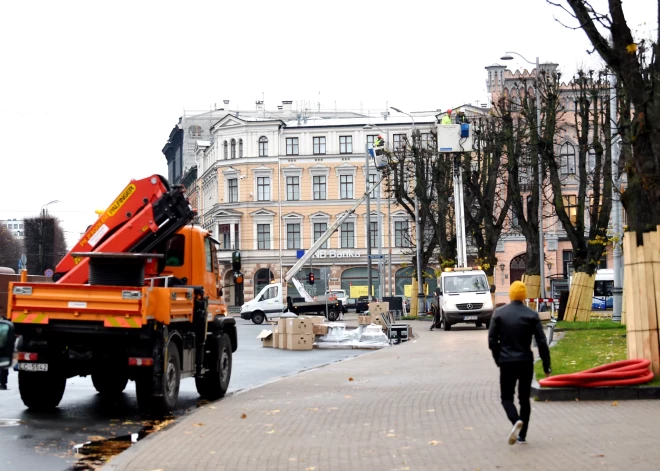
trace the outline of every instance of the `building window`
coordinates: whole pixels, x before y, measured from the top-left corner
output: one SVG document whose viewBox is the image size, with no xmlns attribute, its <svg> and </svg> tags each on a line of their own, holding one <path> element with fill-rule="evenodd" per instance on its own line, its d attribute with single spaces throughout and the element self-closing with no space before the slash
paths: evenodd
<svg viewBox="0 0 660 471">
<path fill-rule="evenodd" d="M 301 249 L 301 242 L 300 223 L 295 223 L 286 225 L 287 229 L 287 249 Z"/>
<path fill-rule="evenodd" d="M 367 140 L 367 144 L 372 146 L 373 148 L 373 144 L 377 135 L 368 135 L 366 136 Z"/>
<path fill-rule="evenodd" d="M 563 272 L 564 278 L 568 278 L 572 275 L 573 271 L 573 254 L 572 250 L 564 250 L 562 254 L 563 260 Z"/>
<path fill-rule="evenodd" d="M 574 195 L 562 196 L 565 212 L 569 217 L 572 224 L 575 225 L 577 222 L 577 197 Z"/>
<path fill-rule="evenodd" d="M 313 176 L 313 184 L 314 200 L 326 200 L 327 196 L 326 195 L 326 176 Z"/>
<path fill-rule="evenodd" d="M 353 152 L 352 143 L 352 136 L 341 136 L 339 137 L 340 149 L 340 154 L 350 154 Z"/>
<path fill-rule="evenodd" d="M 430 149 L 431 147 L 432 139 L 432 135 L 429 133 L 422 133 L 420 136 L 420 141 L 421 149 Z"/>
<path fill-rule="evenodd" d="M 395 221 L 395 247 L 409 247 L 408 221 Z"/>
<path fill-rule="evenodd" d="M 393 150 L 396 151 L 400 151 L 405 149 L 406 138 L 406 134 L 394 134 L 393 137 Z"/>
<path fill-rule="evenodd" d="M 340 248 L 354 248 L 355 244 L 354 233 L 354 222 L 346 222 L 341 225 L 341 241 Z"/>
<path fill-rule="evenodd" d="M 231 247 L 230 224 L 219 224 L 219 242 L 221 242 L 221 249 L 229 250 Z"/>
<path fill-rule="evenodd" d="M 239 153 L 238 157 L 241 158 L 243 157 L 243 140 L 241 139 L 239 139 Z"/>
<path fill-rule="evenodd" d="M 224 158 L 225 160 L 228 159 L 228 142 L 226 141 L 225 140 L 223 145 L 224 147 Z"/>
<path fill-rule="evenodd" d="M 313 137 L 313 153 L 317 155 L 322 154 L 326 154 L 326 138 L 324 137 Z"/>
<path fill-rule="evenodd" d="M 297 137 L 293 138 L 286 138 L 286 155 L 297 155 L 299 154 L 299 150 L 298 139 Z"/>
<path fill-rule="evenodd" d="M 270 177 L 257 177 L 257 201 L 270 201 L 271 196 L 270 195 Z"/>
<path fill-rule="evenodd" d="M 378 227 L 378 222 L 370 221 L 370 241 L 371 247 L 377 247 Z"/>
<path fill-rule="evenodd" d="M 258 250 L 266 250 L 270 249 L 270 224 L 257 224 L 257 230 Z"/>
<path fill-rule="evenodd" d="M 299 190 L 300 192 L 299 177 L 297 176 L 286 176 L 287 194 L 287 201 L 296 201 L 300 199 L 300 195 Z"/>
<path fill-rule="evenodd" d="M 575 174 L 575 148 L 571 143 L 567 142 L 561 146 L 560 151 L 560 170 L 563 175 Z"/>
<path fill-rule="evenodd" d="M 227 180 L 228 186 L 228 201 L 229 203 L 233 203 L 238 202 L 238 179 L 233 178 Z"/>
<path fill-rule="evenodd" d="M 378 182 L 378 175 L 374 173 L 370 173 L 368 176 L 369 188 L 372 189 L 370 193 L 370 197 L 374 197 L 376 195 L 376 191 L 379 191 L 374 189 L 375 184 Z"/>
<path fill-rule="evenodd" d="M 263 137 L 260 137 L 258 142 L 259 146 L 259 157 L 267 157 L 268 155 L 268 140 L 265 136 L 261 136 Z"/>
<path fill-rule="evenodd" d="M 353 199 L 353 175 L 340 175 L 340 199 Z"/>
<path fill-rule="evenodd" d="M 327 230 L 327 223 L 314 223 L 314 242 L 316 242 Z M 322 244 L 321 249 L 326 249 L 328 248 L 328 244 L 327 240 Z"/>
<path fill-rule="evenodd" d="M 236 157 L 236 141 L 237 140 L 233 139 L 231 141 L 231 159 L 235 159 Z"/>
</svg>

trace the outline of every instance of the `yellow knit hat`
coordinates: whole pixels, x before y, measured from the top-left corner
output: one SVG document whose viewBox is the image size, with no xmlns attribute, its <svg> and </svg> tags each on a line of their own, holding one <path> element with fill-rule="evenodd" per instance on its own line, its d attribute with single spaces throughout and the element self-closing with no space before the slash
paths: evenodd
<svg viewBox="0 0 660 471">
<path fill-rule="evenodd" d="M 520 281 L 516 281 L 511 284 L 509 291 L 509 296 L 512 301 L 524 301 L 527 297 L 527 290 L 525 284 Z"/>
</svg>

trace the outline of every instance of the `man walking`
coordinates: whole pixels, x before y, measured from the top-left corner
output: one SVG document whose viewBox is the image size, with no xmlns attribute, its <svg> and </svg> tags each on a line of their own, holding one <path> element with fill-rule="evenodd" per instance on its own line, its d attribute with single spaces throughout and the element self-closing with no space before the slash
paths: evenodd
<svg viewBox="0 0 660 471">
<path fill-rule="evenodd" d="M 501 401 L 507 415 L 513 426 L 508 438 L 508 443 L 512 445 L 517 442 L 521 444 L 525 444 L 531 411 L 530 400 L 531 384 L 534 372 L 534 360 L 531 348 L 532 336 L 536 341 L 546 377 L 551 373 L 549 349 L 538 314 L 524 305 L 523 301 L 528 297 L 526 287 L 521 281 L 515 281 L 511 286 L 509 292 L 511 303 L 496 310 L 491 319 L 488 338 L 489 346 L 496 364 L 500 369 L 500 381 Z M 515 384 L 518 383 L 518 398 L 520 405 L 520 414 L 514 403 Z"/>
</svg>

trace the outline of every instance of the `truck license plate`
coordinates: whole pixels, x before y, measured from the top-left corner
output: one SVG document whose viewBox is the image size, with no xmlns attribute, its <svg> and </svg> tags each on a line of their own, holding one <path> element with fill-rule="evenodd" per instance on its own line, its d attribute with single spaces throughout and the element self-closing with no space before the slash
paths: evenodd
<svg viewBox="0 0 660 471">
<path fill-rule="evenodd" d="M 465 316 L 464 319 L 466 321 L 468 321 L 477 320 L 477 316 Z"/>
<path fill-rule="evenodd" d="M 48 364 L 46 363 L 24 363 L 22 362 L 18 364 L 18 368 L 19 370 L 30 371 L 48 371 Z"/>
</svg>

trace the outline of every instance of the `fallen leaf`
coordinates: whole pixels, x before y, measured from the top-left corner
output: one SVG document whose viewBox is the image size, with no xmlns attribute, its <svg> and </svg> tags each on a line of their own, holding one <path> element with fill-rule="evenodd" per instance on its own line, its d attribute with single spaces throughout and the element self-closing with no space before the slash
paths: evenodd
<svg viewBox="0 0 660 471">
<path fill-rule="evenodd" d="M 272 434 L 276 431 L 273 429 L 267 432 L 265 433 L 269 434 Z"/>
<path fill-rule="evenodd" d="M 308 411 L 318 411 L 318 408 L 308 408 Z"/>
<path fill-rule="evenodd" d="M 332 407 L 327 410 L 331 411 L 334 410 L 338 410 L 338 407 Z"/>
<path fill-rule="evenodd" d="M 348 381 L 353 381 L 355 380 L 351 377 L 349 377 Z"/>
<path fill-rule="evenodd" d="M 216 409 L 216 407 L 215 406 L 211 406 L 208 408 L 212 409 Z"/>
<path fill-rule="evenodd" d="M 603 454 L 596 454 L 598 455 L 594 455 L 594 457 L 605 457 L 605 455 Z"/>
<path fill-rule="evenodd" d="M 464 427 L 464 430 L 468 430 L 469 431 L 474 429 L 471 427 Z"/>
<path fill-rule="evenodd" d="M 345 399 L 346 397 L 347 399 L 352 397 L 349 395 L 345 395 Z"/>
<path fill-rule="evenodd" d="M 434 446 L 439 444 L 443 444 L 442 443 L 441 441 L 434 440 L 432 440 L 428 442 L 430 446 L 431 445 L 435 445 Z"/>
<path fill-rule="evenodd" d="M 244 412 L 241 416 L 241 419 L 243 419 L 247 418 L 247 416 Z"/>
<path fill-rule="evenodd" d="M 215 451 L 211 451 L 210 454 L 216 454 L 216 452 Z"/>
<path fill-rule="evenodd" d="M 618 406 L 618 401 L 613 401 L 611 405 L 615 407 Z"/>
<path fill-rule="evenodd" d="M 435 409 L 428 409 L 427 412 L 435 412 Z"/>
<path fill-rule="evenodd" d="M 385 436 L 390 437 L 396 437 L 396 434 L 393 433 L 389 433 Z"/>
<path fill-rule="evenodd" d="M 314 471 L 315 469 L 315 467 L 313 466 L 309 466 L 311 467 L 307 467 L 306 470 L 307 471 Z"/>
<path fill-rule="evenodd" d="M 198 424 L 193 424 L 193 426 L 200 427 L 206 425 L 203 423 L 196 423 Z"/>
</svg>

